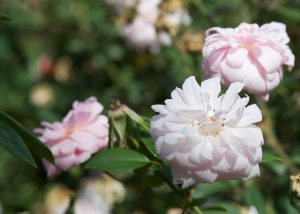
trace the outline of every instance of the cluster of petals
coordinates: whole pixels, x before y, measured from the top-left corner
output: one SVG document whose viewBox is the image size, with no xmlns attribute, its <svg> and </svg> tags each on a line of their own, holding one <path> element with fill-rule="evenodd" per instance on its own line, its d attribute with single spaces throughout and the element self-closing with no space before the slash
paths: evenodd
<svg viewBox="0 0 300 214">
<path fill-rule="evenodd" d="M 204 81 L 199 85 L 194 77 L 190 77 L 184 81 L 182 89 L 177 88 L 171 92 L 171 99 L 166 100 L 164 105 L 153 105 L 152 109 L 159 114 L 155 116 L 151 119 L 151 134 L 154 141 L 157 153 L 166 161 L 170 164 L 174 183 L 181 184 L 185 188 L 201 182 L 205 183 L 233 179 L 248 179 L 253 177 L 259 175 L 259 163 L 262 157 L 262 151 L 261 147 L 264 141 L 261 129 L 252 123 L 261 122 L 262 116 L 258 107 L 254 104 L 247 106 L 249 99 L 248 95 L 242 98 L 237 94 L 243 89 L 243 83 L 238 82 L 231 84 L 225 94 L 219 96 L 221 89 L 219 77 L 211 78 Z"/>
<path fill-rule="evenodd" d="M 203 49 L 203 62 L 202 66 L 204 70 L 206 78 L 220 76 L 223 84 L 228 85 L 236 81 L 243 82 L 247 91 L 256 95 L 268 101 L 270 91 L 278 86 L 283 76 L 283 65 L 287 66 L 290 71 L 293 67 L 295 58 L 288 45 L 289 38 L 286 32 L 286 25 L 276 22 L 272 22 L 259 27 L 257 24 L 241 23 L 237 28 L 226 28 L 214 27 L 207 30 L 206 33 L 205 43 Z"/>
<path fill-rule="evenodd" d="M 109 4 L 113 5 L 115 7 L 120 8 L 120 2 L 122 2 L 123 8 L 125 10 L 132 7 L 135 7 L 136 13 L 133 20 L 121 27 L 121 33 L 126 39 L 129 45 L 137 50 L 141 50 L 149 48 L 153 52 L 157 52 L 161 46 L 169 46 L 172 42 L 172 38 L 170 34 L 167 30 L 161 30 L 157 29 L 156 25 L 159 18 L 161 14 L 160 7 L 162 0 L 143 0 L 133 1 L 127 0 L 126 3 L 123 1 L 111 0 L 107 0 Z M 186 11 L 181 8 L 165 15 L 165 20 L 171 25 L 176 26 L 185 25 L 189 25 L 191 21 L 189 16 Z"/>
<path fill-rule="evenodd" d="M 83 102 L 74 101 L 73 107 L 65 117 L 62 122 L 56 122 L 52 123 L 46 122 L 42 122 L 43 128 L 36 129 L 35 132 L 40 135 L 39 139 L 50 149 L 54 156 L 55 160 L 55 166 L 45 160 L 42 161 L 47 171 L 47 175 L 50 177 L 58 176 L 63 170 L 67 170 L 75 166 L 77 166 L 86 161 L 91 157 L 91 155 L 108 146 L 109 125 L 107 117 L 101 114 L 103 107 L 97 100 L 95 97 L 91 97 Z"/>
</svg>

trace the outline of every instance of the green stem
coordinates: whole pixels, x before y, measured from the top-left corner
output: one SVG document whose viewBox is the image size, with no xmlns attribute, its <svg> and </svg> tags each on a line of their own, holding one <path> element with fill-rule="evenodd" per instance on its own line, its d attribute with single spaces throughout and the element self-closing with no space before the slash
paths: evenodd
<svg viewBox="0 0 300 214">
<path fill-rule="evenodd" d="M 187 188 L 189 189 L 185 189 L 183 192 L 182 210 L 182 214 L 188 214 L 190 213 L 189 206 L 190 202 L 192 198 L 192 188 Z"/>
<path fill-rule="evenodd" d="M 194 206 L 193 209 L 194 207 L 194 213 L 197 214 L 203 214 L 201 210 L 198 206 Z"/>
</svg>

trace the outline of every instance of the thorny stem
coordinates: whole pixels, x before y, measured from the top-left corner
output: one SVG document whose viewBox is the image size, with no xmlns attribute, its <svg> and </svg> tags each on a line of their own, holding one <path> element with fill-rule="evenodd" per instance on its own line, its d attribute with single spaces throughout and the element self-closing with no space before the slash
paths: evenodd
<svg viewBox="0 0 300 214">
<path fill-rule="evenodd" d="M 264 101 L 258 100 L 258 102 L 262 110 L 263 116 L 263 121 L 261 125 L 261 127 L 266 138 L 266 142 L 281 158 L 287 165 L 288 168 L 291 173 L 296 174 L 299 170 L 291 160 L 283 148 L 277 137 L 275 132 L 271 114 L 268 107 Z"/>
</svg>

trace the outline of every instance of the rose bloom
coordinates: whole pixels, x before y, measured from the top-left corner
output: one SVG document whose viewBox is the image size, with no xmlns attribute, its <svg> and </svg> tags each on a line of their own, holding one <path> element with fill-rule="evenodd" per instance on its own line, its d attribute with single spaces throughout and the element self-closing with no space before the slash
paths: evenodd
<svg viewBox="0 0 300 214">
<path fill-rule="evenodd" d="M 75 200 L 74 205 L 74 214 L 105 214 L 112 213 L 111 211 L 115 203 L 122 202 L 125 198 L 126 190 L 124 185 L 118 181 L 109 176 L 105 174 L 102 174 L 101 177 L 95 177 L 84 179 L 81 183 L 81 187 L 78 195 L 79 197 Z"/>
<path fill-rule="evenodd" d="M 104 107 L 99 103 L 95 97 L 92 97 L 83 102 L 74 101 L 72 110 L 64 117 L 63 122 L 56 122 L 52 123 L 44 122 L 42 124 L 45 128 L 36 129 L 35 132 L 40 134 L 39 138 L 52 152 L 55 158 L 55 166 L 43 159 L 43 163 L 47 171 L 48 177 L 54 177 L 61 173 L 62 170 L 66 170 L 72 167 L 77 166 L 86 161 L 91 157 L 91 155 L 108 146 L 109 134 L 109 129 L 108 118 L 105 116 L 100 114 Z"/>
<path fill-rule="evenodd" d="M 137 14 L 142 17 L 149 22 L 155 24 L 156 21 L 159 15 L 159 6 L 161 2 L 161 0 L 139 0 L 139 2 L 137 6 Z"/>
<path fill-rule="evenodd" d="M 248 179 L 260 174 L 258 164 L 261 160 L 262 156 L 263 135 L 261 129 L 252 124 L 261 121 L 262 117 L 261 112 L 255 104 L 247 106 L 249 100 L 248 96 L 242 98 L 237 94 L 243 89 L 243 83 L 232 83 L 224 95 L 218 96 L 221 90 L 219 77 L 209 79 L 202 82 L 201 86 L 196 82 L 195 77 L 191 77 L 184 81 L 182 89 L 176 88 L 171 94 L 171 99 L 165 100 L 165 105 L 153 105 L 151 109 L 160 114 L 151 118 L 151 134 L 154 141 L 157 153 L 170 164 L 173 177 L 174 184 L 182 184 L 182 188 L 188 187 L 200 182 L 207 183 L 232 179 Z"/>
<path fill-rule="evenodd" d="M 172 38 L 168 33 L 164 31 L 158 32 L 155 25 L 159 15 L 159 5 L 161 2 L 161 0 L 140 0 L 137 6 L 137 14 L 134 20 L 123 27 L 121 30 L 122 35 L 126 38 L 130 46 L 136 48 L 137 50 L 141 50 L 149 47 L 152 52 L 158 52 L 161 45 L 167 46 L 171 44 Z"/>
<path fill-rule="evenodd" d="M 206 33 L 205 43 L 203 49 L 203 62 L 202 66 L 207 78 L 217 76 L 221 76 L 222 83 L 228 86 L 233 82 L 243 82 L 247 91 L 256 95 L 268 101 L 270 91 L 280 84 L 283 74 L 283 65 L 287 65 L 290 71 L 294 65 L 295 57 L 288 46 L 289 38 L 286 32 L 286 27 L 283 23 L 271 22 L 260 27 L 256 24 L 241 23 L 237 28 L 226 28 L 214 27 L 207 30 Z"/>
<path fill-rule="evenodd" d="M 158 49 L 160 45 L 160 40 L 157 33 L 154 25 L 143 18 L 142 17 L 138 17 L 131 23 L 125 26 L 122 30 L 123 37 L 124 36 L 127 40 L 129 45 L 139 50 L 149 47 L 153 49 L 154 50 Z"/>
<path fill-rule="evenodd" d="M 175 12 L 168 13 L 164 16 L 166 16 L 165 18 L 172 26 L 176 26 L 177 27 L 181 25 L 183 25 L 187 26 L 191 25 L 192 19 L 188 13 L 184 9 L 180 8 L 179 8 L 174 11 Z"/>
</svg>

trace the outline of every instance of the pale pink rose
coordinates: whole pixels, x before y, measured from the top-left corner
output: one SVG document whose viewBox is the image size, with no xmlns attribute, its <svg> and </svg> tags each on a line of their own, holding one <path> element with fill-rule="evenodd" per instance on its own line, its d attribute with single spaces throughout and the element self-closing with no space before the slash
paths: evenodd
<svg viewBox="0 0 300 214">
<path fill-rule="evenodd" d="M 159 15 L 159 5 L 161 2 L 161 0 L 140 0 L 138 6 L 137 5 L 137 10 L 138 16 L 140 16 L 144 18 L 145 20 L 154 25 Z"/>
<path fill-rule="evenodd" d="M 165 18 L 169 23 L 170 24 L 177 27 L 181 25 L 183 25 L 187 26 L 191 24 L 192 20 L 190 16 L 187 12 L 187 11 L 181 8 L 178 9 L 173 12 L 169 12 L 171 13 L 166 14 Z"/>
<path fill-rule="evenodd" d="M 148 47 L 157 48 L 159 45 L 159 40 L 154 24 L 151 23 L 146 20 L 142 17 L 137 17 L 133 22 L 123 27 L 122 32 L 123 35 L 127 40 L 130 46 L 134 47 L 137 49 L 143 49 Z"/>
<path fill-rule="evenodd" d="M 293 68 L 295 57 L 288 46 L 289 38 L 286 32 L 286 27 L 283 23 L 271 22 L 260 27 L 256 24 L 241 23 L 237 28 L 223 28 L 217 27 L 211 28 L 206 31 L 206 36 L 203 51 L 203 67 L 206 78 L 220 76 L 223 84 L 228 85 L 233 82 L 243 82 L 247 91 L 259 96 L 265 100 L 268 100 L 270 91 L 279 85 L 283 75 L 283 65 L 287 65 L 290 71 Z"/>
<path fill-rule="evenodd" d="M 171 44 L 172 40 L 170 34 L 164 31 L 159 32 L 156 28 L 156 24 L 159 14 L 159 5 L 161 2 L 161 0 L 140 0 L 137 6 L 137 14 L 132 22 L 127 24 L 122 27 L 121 32 L 126 39 L 129 45 L 137 50 L 141 50 L 149 48 L 151 52 L 157 53 L 161 46 L 167 46 Z"/>
<path fill-rule="evenodd" d="M 134 48 L 138 50 L 143 50 L 149 48 L 151 52 L 155 53 L 158 52 L 161 46 L 169 46 L 172 42 L 172 38 L 168 32 L 162 31 L 158 31 L 155 26 L 159 15 L 159 5 L 161 2 L 161 0 L 140 0 L 137 6 L 137 14 L 132 22 L 124 26 L 121 30 L 122 35 L 125 37 L 129 45 Z"/>
<path fill-rule="evenodd" d="M 45 128 L 36 129 L 35 132 L 40 134 L 40 140 L 49 147 L 55 158 L 55 166 L 43 159 L 43 163 L 47 171 L 48 177 L 53 177 L 61 173 L 62 170 L 67 170 L 72 167 L 77 166 L 86 161 L 91 157 L 91 155 L 108 146 L 109 134 L 109 129 L 108 118 L 105 116 L 100 114 L 103 109 L 102 105 L 97 100 L 94 96 L 83 102 L 74 101 L 73 108 L 64 118 L 62 122 L 56 122 L 52 123 L 44 122 L 42 124 Z"/>
<path fill-rule="evenodd" d="M 176 88 L 171 94 L 171 99 L 167 99 L 164 105 L 153 105 L 152 109 L 160 114 L 151 118 L 151 134 L 154 141 L 157 153 L 166 161 L 170 164 L 174 183 L 181 184 L 183 188 L 188 187 L 200 182 L 212 182 L 233 179 L 248 179 L 253 177 L 259 175 L 259 163 L 262 157 L 262 151 L 261 147 L 264 141 L 261 129 L 253 124 L 262 120 L 261 112 L 255 104 L 247 106 L 249 100 L 248 96 L 242 98 L 237 94 L 243 89 L 243 83 L 232 83 L 224 95 L 218 96 L 221 90 L 219 77 L 209 79 L 202 82 L 201 86 L 196 82 L 195 77 L 190 77 L 184 83 L 182 89 Z"/>
</svg>

